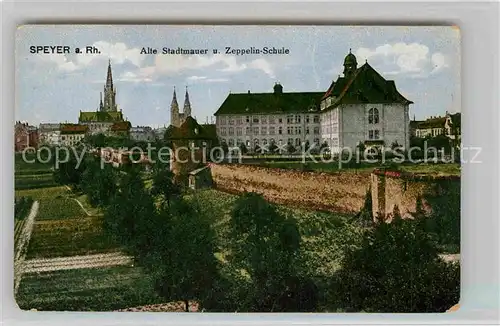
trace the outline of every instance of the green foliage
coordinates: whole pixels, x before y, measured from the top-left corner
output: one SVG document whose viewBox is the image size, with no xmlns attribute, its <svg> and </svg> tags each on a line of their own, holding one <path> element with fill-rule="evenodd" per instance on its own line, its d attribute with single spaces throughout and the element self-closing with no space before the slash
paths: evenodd
<svg viewBox="0 0 500 326">
<path fill-rule="evenodd" d="M 168 211 L 162 211 L 163 223 L 159 224 L 156 231 L 160 230 L 161 237 L 156 236 L 155 239 L 159 240 L 156 247 L 155 253 L 148 257 L 148 268 L 153 272 L 156 282 L 155 287 L 160 295 L 166 298 L 174 300 L 182 300 L 186 302 L 186 311 L 188 311 L 188 300 L 197 299 L 201 304 L 210 298 L 212 287 L 218 275 L 217 261 L 214 255 L 215 249 L 215 233 L 200 210 L 184 201 L 174 201 Z"/>
<path fill-rule="evenodd" d="M 253 286 L 248 296 L 251 300 L 245 310 L 254 311 L 298 311 L 303 303 L 298 299 L 299 295 L 297 291 L 301 290 L 304 282 L 297 277 L 297 272 L 294 266 L 300 247 L 300 235 L 295 219 L 284 216 L 277 211 L 276 207 L 267 202 L 263 197 L 255 193 L 246 193 L 236 201 L 232 212 L 231 226 L 233 242 L 232 251 L 232 257 L 233 263 L 247 271 L 250 276 Z"/>
<path fill-rule="evenodd" d="M 348 250 L 342 263 L 342 267 L 332 280 L 332 288 L 337 297 L 330 298 L 338 308 L 348 311 L 383 312 L 443 312 L 458 302 L 460 285 L 459 272 L 459 266 L 441 261 L 435 244 L 418 221 L 397 219 L 390 223 L 379 223 L 372 229 L 368 230 L 364 236 L 361 248 Z"/>
<path fill-rule="evenodd" d="M 31 197 L 27 197 L 21 196 L 23 197 L 15 198 L 15 204 L 14 213 L 15 219 L 23 220 L 21 219 L 23 219 L 27 216 L 31 209 L 31 207 L 34 201 Z"/>
<path fill-rule="evenodd" d="M 60 184 L 74 186 L 75 188 L 79 188 L 82 178 L 83 172 L 85 171 L 88 158 L 88 156 L 81 159 L 81 163 L 77 160 L 85 154 L 83 149 L 72 148 L 74 149 L 69 151 L 69 157 L 67 162 L 63 162 L 59 163 L 59 167 L 54 170 L 54 180 Z"/>
<path fill-rule="evenodd" d="M 106 164 L 101 167 L 99 159 L 95 158 L 86 164 L 86 168 L 82 175 L 81 187 L 83 191 L 88 197 L 90 204 L 95 207 L 104 206 L 108 205 L 116 193 L 117 191 L 117 183 L 114 169 L 110 164 Z"/>
<path fill-rule="evenodd" d="M 160 196 L 163 202 L 170 206 L 171 199 L 178 198 L 181 194 L 181 189 L 179 185 L 174 182 L 174 174 L 168 169 L 156 169 L 153 174 L 153 182 L 151 192 L 152 195 L 156 196 Z"/>
</svg>

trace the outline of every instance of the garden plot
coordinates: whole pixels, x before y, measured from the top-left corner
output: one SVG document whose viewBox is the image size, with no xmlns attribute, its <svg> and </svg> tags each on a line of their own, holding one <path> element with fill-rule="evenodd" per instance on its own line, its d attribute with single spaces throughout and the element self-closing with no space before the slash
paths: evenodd
<svg viewBox="0 0 500 326">
<path fill-rule="evenodd" d="M 38 221 L 49 220 L 69 219 L 74 218 L 86 213 L 78 203 L 74 200 L 70 198 L 63 195 L 60 195 L 54 198 L 44 198 L 40 200 L 40 210 L 37 219 Z"/>
<path fill-rule="evenodd" d="M 102 217 L 91 217 L 79 215 L 70 219 L 38 221 L 35 224 L 26 259 L 59 257 L 105 253 L 116 251 L 118 247 L 114 241 L 104 233 Z"/>
<path fill-rule="evenodd" d="M 146 305 L 164 303 L 165 299 L 160 297 L 154 292 L 153 283 L 150 277 L 137 267 L 117 267 L 86 269 L 66 270 L 50 272 L 27 274 L 23 277 L 16 300 L 21 309 L 26 310 L 30 309 L 60 311 L 110 311 L 132 307 Z"/>
<path fill-rule="evenodd" d="M 91 268 L 98 268 L 125 265 L 133 265 L 133 257 L 125 255 L 119 251 L 107 254 L 100 254 L 77 256 L 52 258 L 46 259 L 33 259 L 25 262 L 23 270 L 24 273 L 37 273 L 51 271 L 76 269 Z"/>
</svg>

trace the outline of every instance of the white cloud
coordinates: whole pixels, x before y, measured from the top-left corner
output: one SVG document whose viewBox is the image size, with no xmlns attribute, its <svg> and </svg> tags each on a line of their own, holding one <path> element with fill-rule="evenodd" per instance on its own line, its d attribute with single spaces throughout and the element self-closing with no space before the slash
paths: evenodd
<svg viewBox="0 0 500 326">
<path fill-rule="evenodd" d="M 222 78 L 210 78 L 205 80 L 207 81 L 205 82 L 213 83 L 224 82 L 228 82 L 229 80 L 230 79 Z"/>
<path fill-rule="evenodd" d="M 448 66 L 446 58 L 442 53 L 436 52 L 432 54 L 427 46 L 419 43 L 413 43 L 409 44 L 403 43 L 397 43 L 395 44 L 385 44 L 374 49 L 364 48 L 359 48 L 355 54 L 360 64 L 363 64 L 365 60 L 376 64 L 382 68 L 384 75 L 393 75 L 406 74 L 412 77 L 426 77 L 428 75 Z"/>
<path fill-rule="evenodd" d="M 191 76 L 186 79 L 189 81 L 195 81 L 204 80 L 208 78 L 204 76 L 203 76 Z"/>
<path fill-rule="evenodd" d="M 174 75 L 182 71 L 203 69 L 211 67 L 223 66 L 217 70 L 224 72 L 238 72 L 249 69 L 253 69 L 262 71 L 273 78 L 274 74 L 270 63 L 264 59 L 257 59 L 247 63 L 238 63 L 234 56 L 216 55 L 208 56 L 194 55 L 190 56 L 176 55 L 157 55 L 155 58 L 154 65 L 140 68 L 140 74 L 144 76 L 165 75 Z M 200 80 L 199 76 L 191 76 L 192 80 Z"/>
<path fill-rule="evenodd" d="M 133 72 L 125 72 L 116 79 L 117 81 L 128 82 L 137 82 L 135 83 L 142 82 L 152 82 L 152 80 L 150 77 L 146 76 L 142 76 L 137 74 Z"/>
</svg>

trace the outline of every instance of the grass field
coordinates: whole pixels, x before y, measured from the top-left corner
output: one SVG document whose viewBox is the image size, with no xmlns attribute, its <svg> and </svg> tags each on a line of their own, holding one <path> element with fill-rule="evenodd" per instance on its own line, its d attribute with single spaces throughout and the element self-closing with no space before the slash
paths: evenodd
<svg viewBox="0 0 500 326">
<path fill-rule="evenodd" d="M 16 300 L 20 308 L 24 310 L 34 309 L 41 310 L 86 311 L 107 311 L 149 304 L 161 303 L 165 300 L 158 297 L 154 291 L 151 279 L 137 267 L 126 267 L 122 266 L 98 269 L 86 269 L 59 271 L 25 275 L 21 283 Z"/>
<path fill-rule="evenodd" d="M 18 244 L 23 227 L 25 223 L 25 220 L 15 220 L 14 239 L 14 248 L 18 248 Z"/>
<path fill-rule="evenodd" d="M 349 222 L 351 216 L 323 212 L 319 212 L 297 209 L 293 209 L 283 206 L 278 206 L 279 211 L 288 216 L 296 217 L 302 238 L 301 250 L 303 259 L 300 263 L 305 273 L 312 273 L 311 276 L 320 278 L 330 276 L 339 266 L 339 262 L 343 255 L 343 250 L 345 246 L 355 245 L 361 237 L 362 229 L 358 226 Z M 217 234 L 220 251 L 216 256 L 221 261 L 225 261 L 225 253 L 229 244 L 228 227 L 231 211 L 237 196 L 210 189 L 195 192 L 189 199 L 199 202 L 209 215 L 214 217 L 213 224 Z"/>
<path fill-rule="evenodd" d="M 104 234 L 103 230 L 101 217 L 91 217 L 80 215 L 67 219 L 39 221 L 35 223 L 27 254 L 27 259 L 36 258 L 44 258 L 103 253 L 115 251 L 119 248 L 109 237 Z"/>
</svg>

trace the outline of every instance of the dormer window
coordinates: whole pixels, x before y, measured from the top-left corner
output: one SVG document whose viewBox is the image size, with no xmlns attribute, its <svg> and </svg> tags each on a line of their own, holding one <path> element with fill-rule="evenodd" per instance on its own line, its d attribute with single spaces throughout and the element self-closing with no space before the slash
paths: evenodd
<svg viewBox="0 0 500 326">
<path fill-rule="evenodd" d="M 198 128 L 195 128 L 194 131 L 195 134 L 198 134 Z"/>
</svg>

